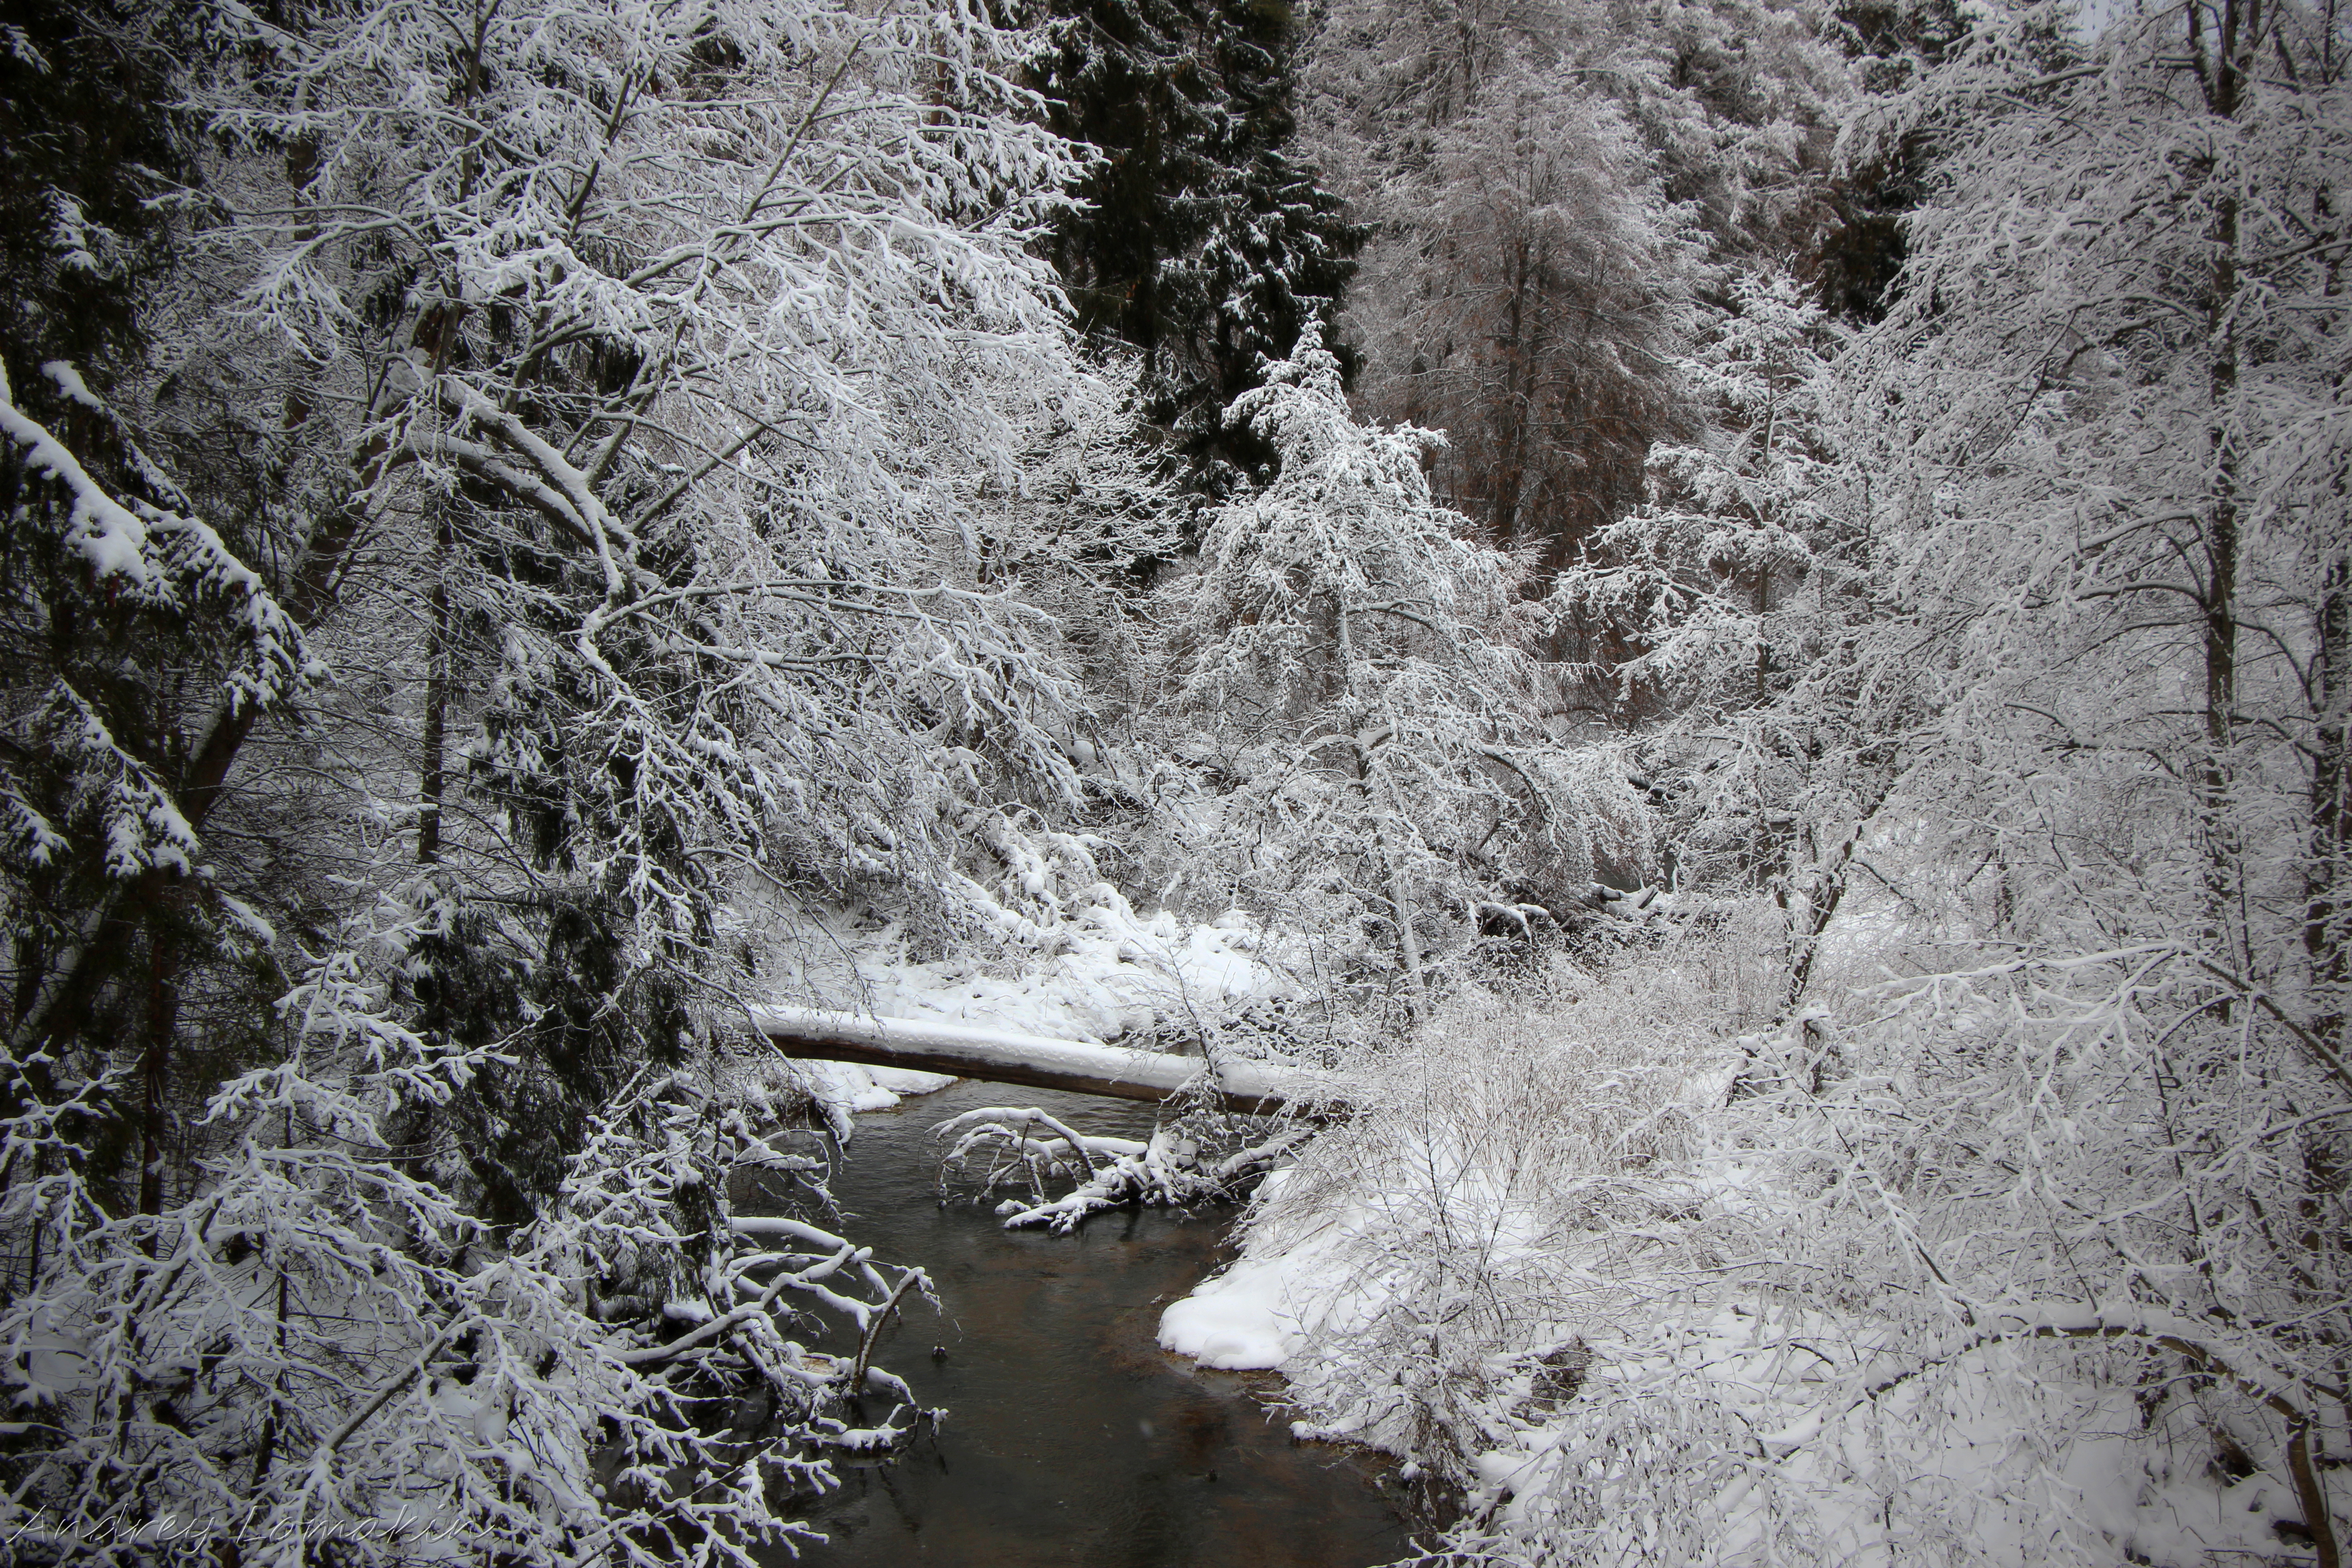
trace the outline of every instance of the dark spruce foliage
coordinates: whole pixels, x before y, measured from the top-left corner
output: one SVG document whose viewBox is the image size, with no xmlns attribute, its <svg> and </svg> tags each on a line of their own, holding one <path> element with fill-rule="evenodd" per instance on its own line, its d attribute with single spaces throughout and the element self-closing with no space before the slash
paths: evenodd
<svg viewBox="0 0 2352 1568">
<path fill-rule="evenodd" d="M 1255 435 L 1225 426 L 1223 410 L 1237 395 L 1261 384 L 1264 364 L 1287 357 L 1310 330 L 1319 343 L 1338 351 L 1337 313 L 1366 231 L 1349 220 L 1313 167 L 1291 153 L 1299 40 L 1296 15 L 1283 0 L 1055 0 L 1035 79 L 1052 101 L 1052 127 L 1097 153 L 1049 245 L 1085 330 L 1098 344 L 1128 343 L 1143 354 L 1145 414 L 1169 436 L 1169 453 L 1188 487 L 1212 500 L 1270 477 L 1273 454 Z"/>
</svg>

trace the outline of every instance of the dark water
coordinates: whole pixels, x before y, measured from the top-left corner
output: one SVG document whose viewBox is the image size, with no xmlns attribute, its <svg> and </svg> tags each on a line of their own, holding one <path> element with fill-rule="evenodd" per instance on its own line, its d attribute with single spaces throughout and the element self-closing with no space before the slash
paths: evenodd
<svg viewBox="0 0 2352 1568">
<path fill-rule="evenodd" d="M 876 1361 L 908 1380 L 921 1402 L 950 1411 L 937 1438 L 920 1437 L 893 1464 L 854 1469 L 836 1461 L 844 1483 L 809 1515 L 832 1539 L 802 1553 L 816 1568 L 932 1563 L 947 1568 L 1369 1568 L 1409 1554 L 1407 1536 L 1371 1463 L 1327 1447 L 1293 1445 L 1285 1421 L 1252 1391 L 1271 1385 L 1251 1375 L 1202 1372 L 1156 1346 L 1160 1311 L 1224 1260 L 1232 1211 L 1107 1213 L 1071 1237 L 1005 1232 L 985 1206 L 937 1205 L 929 1125 L 961 1110 L 992 1104 L 1038 1105 L 1089 1132 L 1146 1137 L 1152 1107 L 968 1081 L 884 1113 L 862 1115 L 833 1184 L 848 1234 L 887 1260 L 918 1262 L 931 1272 L 942 1307 L 916 1306 L 883 1338 Z"/>
</svg>

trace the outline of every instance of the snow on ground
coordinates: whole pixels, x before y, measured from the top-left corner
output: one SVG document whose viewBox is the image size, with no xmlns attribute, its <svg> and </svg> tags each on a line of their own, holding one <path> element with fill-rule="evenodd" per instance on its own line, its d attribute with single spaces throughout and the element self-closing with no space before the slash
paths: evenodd
<svg viewBox="0 0 2352 1568">
<path fill-rule="evenodd" d="M 771 999 L 782 1006 L 809 1006 L 884 1019 L 986 1028 L 1058 1041 L 1150 1046 L 1160 1033 L 1195 1037 L 1214 1031 L 1254 1007 L 1295 997 L 1298 989 L 1255 921 L 1235 911 L 1202 924 L 1167 912 L 1140 916 L 1119 891 L 1093 875 L 1092 864 L 1066 836 L 1048 835 L 1052 855 L 1009 835 L 999 847 L 1020 870 L 1014 909 L 981 892 L 976 901 L 1000 929 L 995 955 L 923 956 L 912 933 L 896 921 L 877 925 L 837 912 L 803 911 L 790 939 L 767 943 L 792 965 L 776 978 Z M 832 1062 L 799 1063 L 796 1074 L 837 1128 L 859 1112 L 889 1109 L 905 1095 L 929 1092 L 953 1080 L 937 1075 Z M 1225 1042 L 1231 1055 L 1249 1055 L 1246 1042 Z"/>
<path fill-rule="evenodd" d="M 1533 1029 L 1521 1005 L 1490 998 L 1454 1006 L 1418 1044 L 1357 1063 L 1349 1099 L 1364 1110 L 1310 1145 L 1297 1165 L 1266 1180 L 1245 1222 L 1243 1257 L 1163 1313 L 1160 1342 L 1210 1366 L 1279 1369 L 1291 1378 L 1313 1435 L 1357 1436 L 1416 1458 L 1413 1413 L 1393 1370 L 1428 1352 L 1479 1360 L 1556 1348 L 1581 1320 L 1566 1303 L 1595 1296 L 1597 1281 L 1620 1261 L 1585 1247 L 1583 1284 L 1557 1291 L 1559 1260 L 1611 1218 L 1635 1224 L 1657 1209 L 1692 1202 L 1687 1179 L 1612 1182 L 1618 1164 L 1683 1154 L 1695 1111 L 1719 1101 L 1730 1070 L 1704 1030 L 1677 1022 L 1675 1005 L 1654 1006 L 1670 1044 L 1648 1061 Z M 1601 1008 L 1622 1010 L 1631 997 L 1600 997 Z"/>
<path fill-rule="evenodd" d="M 1276 1174 L 1262 1190 L 1238 1261 L 1163 1311 L 1160 1343 L 1206 1366 L 1283 1373 L 1302 1439 L 1361 1441 L 1465 1484 L 1467 1509 L 1455 1542 L 1496 1565 L 1686 1563 L 1759 1564 L 1806 1560 L 1894 1568 L 1921 1562 L 1981 1564 L 2153 1563 L 2177 1568 L 2293 1560 L 2276 1523 L 2298 1518 L 2294 1494 L 2274 1465 L 2238 1479 L 2213 1471 L 2211 1436 L 2189 1405 L 2149 1428 L 2126 1382 L 2029 1343 L 1991 1344 L 1936 1363 L 1934 1336 L 1903 1326 L 1802 1310 L 1732 1278 L 1694 1271 L 1716 1241 L 1767 1229 L 1769 1204 L 1736 1161 L 1701 1158 L 1683 1185 L 1652 1177 L 1613 1193 L 1582 1228 L 1555 1226 L 1538 1235 L 1499 1210 L 1505 1184 L 1450 1173 L 1439 1183 L 1461 1206 L 1442 1217 L 1412 1176 L 1337 1200 L 1310 1151 L 1307 1165 Z M 1678 1254 L 1626 1237 L 1700 1210 L 1698 1246 Z M 1928 1374 L 1869 1393 L 1923 1366 Z"/>
<path fill-rule="evenodd" d="M 873 1067 L 837 1061 L 802 1060 L 793 1064 L 797 1076 L 833 1125 L 845 1128 L 855 1113 L 885 1110 L 898 1106 L 903 1098 L 937 1092 L 956 1081 L 951 1076 L 885 1067 Z"/>
<path fill-rule="evenodd" d="M 1160 1345 L 1209 1367 L 1228 1370 L 1282 1370 L 1294 1363 L 1323 1323 L 1352 1318 L 1362 1305 L 1353 1293 L 1335 1288 L 1329 1268 L 1368 1216 L 1345 1216 L 1324 1229 L 1280 1248 L 1253 1245 L 1245 1256 L 1165 1310 L 1159 1332 Z M 1267 1213 L 1278 1205 L 1291 1170 L 1272 1173 L 1260 1186 L 1256 1213 Z"/>
<path fill-rule="evenodd" d="M 993 963 L 966 956 L 920 957 L 908 931 L 895 922 L 869 930 L 844 921 L 824 927 L 820 939 L 793 942 L 795 968 L 781 977 L 772 1000 L 893 1018 L 963 1024 L 1064 1039 L 1107 1042 L 1166 1027 L 1197 1034 L 1256 1005 L 1296 995 L 1297 986 L 1262 948 L 1265 940 L 1255 921 L 1234 912 L 1204 924 L 1187 922 L 1169 912 L 1140 916 L 1114 888 L 1097 881 L 1057 897 L 1050 924 L 1013 916 L 1003 953 Z"/>
</svg>

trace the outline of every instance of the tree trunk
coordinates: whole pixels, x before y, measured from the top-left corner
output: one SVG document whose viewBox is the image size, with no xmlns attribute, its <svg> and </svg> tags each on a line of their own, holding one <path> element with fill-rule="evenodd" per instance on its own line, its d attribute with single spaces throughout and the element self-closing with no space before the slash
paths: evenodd
<svg viewBox="0 0 2352 1568">
<path fill-rule="evenodd" d="M 2347 870 L 2347 852 L 2352 850 L 2351 755 L 2347 755 L 2347 711 L 2352 711 L 2352 552 L 2336 542 L 2324 575 L 2314 661 L 2315 717 L 2305 937 L 2315 992 L 2314 1031 L 2341 1055 L 2344 1049 Z"/>
<path fill-rule="evenodd" d="M 1385 871 L 1390 903 L 1397 926 L 1400 952 L 1407 984 L 1408 1005 L 1413 1023 L 1418 1027 L 1428 1023 L 1429 1005 L 1423 959 L 1414 921 L 1415 907 L 1388 842 L 1385 827 L 1376 830 Z"/>
<path fill-rule="evenodd" d="M 2206 440 L 2210 472 L 2200 522 L 2205 560 L 2200 595 L 2204 672 L 2204 740 L 2206 753 L 2199 776 L 2199 807 L 2204 841 L 2208 941 L 2240 973 L 2248 972 L 2231 913 L 2238 893 L 2238 845 L 2231 808 L 2231 752 L 2237 684 L 2237 596 L 2242 544 L 2238 495 L 2242 456 L 2234 426 L 2241 360 L 2235 305 L 2239 281 L 2240 210 L 2226 163 L 2213 171 L 2221 190 L 2214 210 L 2207 304 L 2210 353 Z M 2225 0 L 2220 10 L 2218 47 L 2203 83 L 2209 111 L 2218 119 L 2235 119 L 2248 58 L 2260 41 L 2259 1 Z M 2201 54 L 2201 36 L 2192 9 L 2190 20 L 2192 52 Z"/>
<path fill-rule="evenodd" d="M 141 1058 L 142 1114 L 138 1212 L 148 1216 L 162 1214 L 163 1195 L 164 1131 L 168 1119 L 168 1096 L 178 996 L 175 980 L 175 946 L 167 932 L 159 909 L 148 921 L 149 972 L 147 987 L 146 1034 Z"/>
<path fill-rule="evenodd" d="M 1358 795 L 1365 809 L 1372 815 L 1373 836 L 1386 892 L 1396 928 L 1400 963 L 1406 980 L 1409 1010 L 1416 1028 L 1427 1024 L 1428 1000 L 1423 960 L 1414 922 L 1415 909 L 1374 798 L 1371 778 L 1373 753 L 1360 733 L 1352 749 Z M 1336 610 L 1342 669 L 1350 694 L 1350 722 L 1362 722 L 1361 705 L 1354 701 L 1352 633 L 1348 607 L 1342 603 Z M 1393 782 L 1389 783 L 1389 804 L 1395 805 Z"/>
<path fill-rule="evenodd" d="M 2347 755 L 2347 730 L 2352 730 L 2352 511 L 2347 511 L 2347 496 L 2352 496 L 2352 473 L 2340 459 L 2332 474 L 2325 509 L 2318 513 L 2317 542 L 2323 570 L 2309 695 L 2315 725 L 2305 938 L 2315 995 L 2313 1031 L 2341 1058 L 2345 1053 L 2346 909 L 2352 846 L 2352 755 Z M 2342 293 L 2340 250 L 2326 262 L 2323 296 L 2334 302 Z M 2331 195 L 2324 187 L 2314 197 L 2314 220 L 2324 227 L 2333 216 Z M 2340 400 L 2345 376 L 2339 369 L 2332 387 Z"/>
<path fill-rule="evenodd" d="M 1496 541 L 1506 542 L 1514 538 L 1529 443 L 1529 414 L 1527 378 L 1526 309 L 1531 280 L 1531 261 L 1523 244 L 1517 257 L 1511 300 L 1500 345 L 1505 373 L 1500 406 L 1497 410 L 1497 433 L 1496 489 L 1490 522 Z"/>
<path fill-rule="evenodd" d="M 420 773 L 416 859 L 429 867 L 438 862 L 443 824 L 443 810 L 446 782 L 446 712 L 449 697 L 451 609 L 447 578 L 452 551 L 452 532 L 445 502 L 436 504 L 436 563 L 428 600 L 427 665 Z"/>
</svg>

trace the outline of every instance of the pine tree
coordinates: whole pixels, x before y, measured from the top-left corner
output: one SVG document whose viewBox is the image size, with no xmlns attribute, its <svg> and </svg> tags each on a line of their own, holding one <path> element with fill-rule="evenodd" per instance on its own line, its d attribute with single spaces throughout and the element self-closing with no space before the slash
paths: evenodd
<svg viewBox="0 0 2352 1568">
<path fill-rule="evenodd" d="M 217 531 L 166 452 L 153 455 L 113 397 L 144 372 L 152 315 L 141 308 L 173 258 L 170 228 L 154 202 L 192 163 L 184 130 L 165 105 L 169 21 L 143 27 L 113 12 L 29 7 L 0 25 L 0 672 L 14 731 L 0 747 L 0 887 L 12 917 L 1 1102 L 11 1115 L 47 1100 L 77 1104 L 98 1190 L 121 1205 L 153 1214 L 171 1194 L 164 1154 L 179 1148 L 179 1120 L 211 1083 L 251 1058 L 268 998 L 282 987 L 255 938 L 248 881 L 199 877 L 217 799 L 205 759 L 211 736 L 306 694 L 312 671 L 295 615 L 247 563 L 255 537 L 233 523 Z M 200 1066 L 187 1061 L 183 1035 L 196 1021 L 215 1025 Z"/>
<path fill-rule="evenodd" d="M 1031 73 L 1048 101 L 1048 124 L 1094 153 L 1071 192 L 1080 204 L 1057 220 L 1045 244 L 1072 300 L 1078 325 L 1092 342 L 1122 342 L 1141 351 L 1149 373 L 1162 374 L 1161 356 L 1176 353 L 1182 324 L 1198 314 L 1202 303 L 1184 293 L 1181 262 L 1198 247 L 1214 220 L 1214 190 L 1223 174 L 1209 146 L 1220 107 L 1220 82 L 1191 46 L 1199 25 L 1180 0 L 1106 0 L 1055 12 L 1042 26 L 1045 40 Z"/>
<path fill-rule="evenodd" d="M 0 342 L 13 385 L 39 408 L 37 366 L 48 358 L 73 361 L 90 383 L 104 389 L 118 364 L 137 355 L 135 305 L 140 287 L 152 282 L 164 252 L 165 223 L 148 203 L 184 167 L 186 156 L 166 108 L 163 83 L 168 20 L 143 30 L 128 25 L 135 7 L 11 5 L 0 10 Z"/>
</svg>

